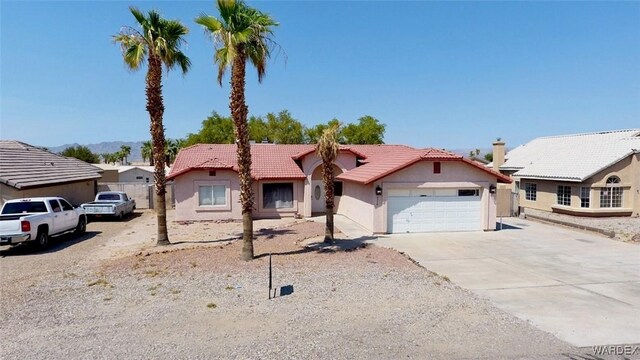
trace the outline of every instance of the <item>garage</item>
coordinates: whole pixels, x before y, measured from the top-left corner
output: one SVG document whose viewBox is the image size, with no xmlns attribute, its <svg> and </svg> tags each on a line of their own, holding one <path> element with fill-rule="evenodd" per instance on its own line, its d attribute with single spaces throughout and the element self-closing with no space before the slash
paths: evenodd
<svg viewBox="0 0 640 360">
<path fill-rule="evenodd" d="M 390 189 L 388 194 L 387 215 L 387 232 L 394 233 L 443 232 L 448 231 L 478 231 L 482 229 L 481 192 L 479 188 L 471 189 Z"/>
</svg>

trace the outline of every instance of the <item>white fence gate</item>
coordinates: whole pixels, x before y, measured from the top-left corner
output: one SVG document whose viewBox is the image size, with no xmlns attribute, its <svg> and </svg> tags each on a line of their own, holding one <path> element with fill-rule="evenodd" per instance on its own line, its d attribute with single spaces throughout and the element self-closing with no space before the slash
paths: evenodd
<svg viewBox="0 0 640 360">
<path fill-rule="evenodd" d="M 154 209 L 154 202 L 155 188 L 153 184 L 128 182 L 119 182 L 117 183 L 98 183 L 98 191 L 121 191 L 126 192 L 129 197 L 133 198 L 136 202 L 136 207 L 139 209 Z M 174 190 L 173 182 L 166 184 L 167 195 L 166 196 L 167 208 L 171 208 L 175 205 Z"/>
</svg>

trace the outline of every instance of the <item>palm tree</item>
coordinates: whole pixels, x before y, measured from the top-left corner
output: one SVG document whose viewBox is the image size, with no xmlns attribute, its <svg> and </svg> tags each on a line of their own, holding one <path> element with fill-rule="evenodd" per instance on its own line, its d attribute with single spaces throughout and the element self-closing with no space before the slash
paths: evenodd
<svg viewBox="0 0 640 360">
<path fill-rule="evenodd" d="M 152 142 L 150 141 L 146 141 L 142 143 L 141 150 L 141 154 L 144 162 L 146 162 L 148 158 L 152 167 L 154 165 L 152 153 Z"/>
<path fill-rule="evenodd" d="M 123 27 L 119 33 L 113 37 L 114 41 L 120 44 L 125 64 L 132 71 L 140 69 L 146 62 L 148 67 L 146 78 L 146 108 L 150 117 L 150 131 L 152 140 L 153 158 L 155 169 L 154 181 L 156 194 L 157 226 L 157 245 L 164 245 L 170 244 L 167 231 L 166 218 L 165 140 L 163 122 L 164 107 L 162 93 L 162 75 L 163 65 L 169 70 L 179 66 L 183 74 L 186 74 L 191 64 L 189 58 L 179 49 L 185 42 L 184 37 L 188 32 L 187 28 L 178 21 L 163 19 L 157 11 L 149 11 L 146 16 L 141 11 L 134 7 L 130 7 L 131 12 L 141 29 L 140 31 L 128 26 Z"/>
<path fill-rule="evenodd" d="M 326 222 L 324 243 L 332 243 L 334 240 L 334 182 L 335 178 L 333 164 L 337 157 L 339 152 L 339 144 L 337 140 L 339 128 L 339 124 L 334 124 L 323 131 L 316 146 L 316 152 L 322 160 L 322 170 L 325 193 Z"/>
<path fill-rule="evenodd" d="M 130 146 L 122 145 L 119 153 L 121 158 L 120 160 L 123 161 L 123 164 L 126 165 L 128 164 L 128 156 L 129 156 L 131 152 L 131 148 Z"/>
<path fill-rule="evenodd" d="M 248 109 L 245 100 L 245 76 L 247 59 L 256 67 L 259 83 L 265 76 L 266 62 L 270 55 L 272 28 L 278 24 L 268 15 L 248 6 L 243 1 L 227 0 L 218 0 L 217 5 L 220 15 L 220 19 L 204 14 L 196 18 L 195 22 L 203 26 L 205 30 L 212 36 L 216 48 L 214 59 L 218 67 L 218 82 L 221 86 L 226 68 L 231 67 L 231 87 L 230 106 L 231 114 L 234 124 L 234 132 L 237 148 L 238 170 L 241 190 L 240 199 L 243 217 L 243 239 L 242 258 L 247 261 L 253 259 L 254 255 L 253 246 L 253 221 L 252 217 L 253 203 L 251 168 L 251 157 L 247 119 Z"/>
</svg>

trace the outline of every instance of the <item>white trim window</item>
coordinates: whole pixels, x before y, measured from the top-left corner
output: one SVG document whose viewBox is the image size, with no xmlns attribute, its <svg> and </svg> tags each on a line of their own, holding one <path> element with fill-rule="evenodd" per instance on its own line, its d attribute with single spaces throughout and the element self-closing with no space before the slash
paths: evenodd
<svg viewBox="0 0 640 360">
<path fill-rule="evenodd" d="M 620 178 L 616 176 L 610 176 L 606 181 L 606 186 L 600 189 L 600 208 L 618 208 L 622 207 L 623 190 L 620 185 Z"/>
<path fill-rule="evenodd" d="M 294 207 L 294 187 L 293 183 L 266 183 L 262 185 L 263 199 L 263 209 L 289 209 Z"/>
<path fill-rule="evenodd" d="M 581 187 L 580 190 L 580 204 L 581 208 L 590 208 L 590 191 L 591 191 L 590 187 Z"/>
<path fill-rule="evenodd" d="M 198 185 L 198 205 L 202 207 L 227 206 L 227 187 L 224 185 Z"/>
<path fill-rule="evenodd" d="M 525 183 L 525 199 L 531 201 L 536 201 L 537 197 L 537 184 L 533 183 Z"/>
<path fill-rule="evenodd" d="M 571 204 L 571 187 L 569 186 L 563 185 L 559 185 L 557 188 L 557 204 L 559 205 L 570 206 Z"/>
</svg>

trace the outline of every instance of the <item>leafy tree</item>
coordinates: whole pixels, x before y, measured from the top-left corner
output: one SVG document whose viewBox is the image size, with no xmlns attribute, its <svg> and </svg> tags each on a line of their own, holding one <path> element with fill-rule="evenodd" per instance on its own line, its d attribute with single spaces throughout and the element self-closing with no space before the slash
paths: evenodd
<svg viewBox="0 0 640 360">
<path fill-rule="evenodd" d="M 250 140 L 252 140 L 259 143 L 263 141 L 272 142 L 272 138 L 270 130 L 267 124 L 261 117 L 251 116 L 248 121 L 248 128 Z"/>
<path fill-rule="evenodd" d="M 120 156 L 118 152 L 114 152 L 116 153 L 104 153 L 100 154 L 100 155 L 105 163 L 109 164 L 113 163 L 114 164 L 119 161 L 120 157 L 118 156 Z"/>
<path fill-rule="evenodd" d="M 281 144 L 300 144 L 304 142 L 304 127 L 297 119 L 293 118 L 288 110 L 284 110 L 277 114 L 269 113 L 266 115 L 267 121 L 267 127 L 269 131 L 269 135 L 268 135 L 270 142 Z"/>
<path fill-rule="evenodd" d="M 339 124 L 333 125 L 324 130 L 322 135 L 316 145 L 316 151 L 322 160 L 322 168 L 324 188 L 325 189 L 326 221 L 324 243 L 332 243 L 334 240 L 334 183 L 335 177 L 333 164 L 339 153 L 339 144 L 337 140 L 337 136 L 339 132 Z"/>
<path fill-rule="evenodd" d="M 186 141 L 185 139 L 167 139 L 166 146 L 166 150 L 165 152 L 166 156 L 166 160 L 168 164 L 172 164 L 174 162 L 177 155 L 180 150 L 184 147 L 185 147 Z"/>
<path fill-rule="evenodd" d="M 185 42 L 184 37 L 189 30 L 177 20 L 169 20 L 162 18 L 158 12 L 153 10 L 146 15 L 134 7 L 130 7 L 131 12 L 142 31 L 128 26 L 123 27 L 118 34 L 113 37 L 114 41 L 120 44 L 125 65 L 132 71 L 139 70 L 145 63 L 148 68 L 146 76 L 146 108 L 150 117 L 150 132 L 152 140 L 153 156 L 155 171 L 154 180 L 156 195 L 157 225 L 157 245 L 170 245 L 168 236 L 166 218 L 166 206 L 165 151 L 165 139 L 163 123 L 164 104 L 162 94 L 162 75 L 163 65 L 169 70 L 179 66 L 183 74 L 186 74 L 191 64 L 189 59 L 180 49 Z"/>
<path fill-rule="evenodd" d="M 324 132 L 327 128 L 335 126 L 339 128 L 337 135 L 336 133 L 336 138 L 339 143 L 342 143 L 341 138 L 341 134 L 340 121 L 335 118 L 331 120 L 326 124 L 318 124 L 310 128 L 304 128 L 304 135 L 305 143 L 312 144 L 317 143 Z"/>
<path fill-rule="evenodd" d="M 88 163 L 100 163 L 99 156 L 91 151 L 88 147 L 80 145 L 76 146 L 69 147 L 63 150 L 60 155 L 67 157 L 72 157 L 84 161 Z"/>
<path fill-rule="evenodd" d="M 218 67 L 218 81 L 221 86 L 226 68 L 231 67 L 231 81 L 230 109 L 234 125 L 235 140 L 237 144 L 238 169 L 240 185 L 240 200 L 243 217 L 243 239 L 242 258 L 247 261 L 254 258 L 253 240 L 253 221 L 252 217 L 253 205 L 252 181 L 251 176 L 251 157 L 248 126 L 247 120 L 248 110 L 245 99 L 246 64 L 248 60 L 256 67 L 259 83 L 265 75 L 267 61 L 270 56 L 270 47 L 273 43 L 271 37 L 274 27 L 278 25 L 270 16 L 246 5 L 243 1 L 217 0 L 217 7 L 220 15 L 220 19 L 204 14 L 194 20 L 208 31 L 214 40 L 216 49 L 214 59 Z"/>
<path fill-rule="evenodd" d="M 493 153 L 488 153 L 484 155 L 484 159 L 490 162 L 493 162 Z"/>
<path fill-rule="evenodd" d="M 234 143 L 233 120 L 229 117 L 220 116 L 217 112 L 214 112 L 202 122 L 202 126 L 199 132 L 194 134 L 192 133 L 188 134 L 186 140 L 186 147 L 200 143 L 211 143 L 230 144 Z"/>
<path fill-rule="evenodd" d="M 150 163 L 151 167 L 152 166 L 154 165 L 153 161 L 152 150 L 152 141 L 144 141 L 141 147 L 141 154 L 144 162 L 148 161 L 146 160 L 148 159 Z"/>
<path fill-rule="evenodd" d="M 380 121 L 371 116 L 366 115 L 358 119 L 358 124 L 349 124 L 344 127 L 341 133 L 342 136 L 341 143 L 350 144 L 383 144 L 383 142 L 386 125 L 379 122 Z"/>
</svg>

